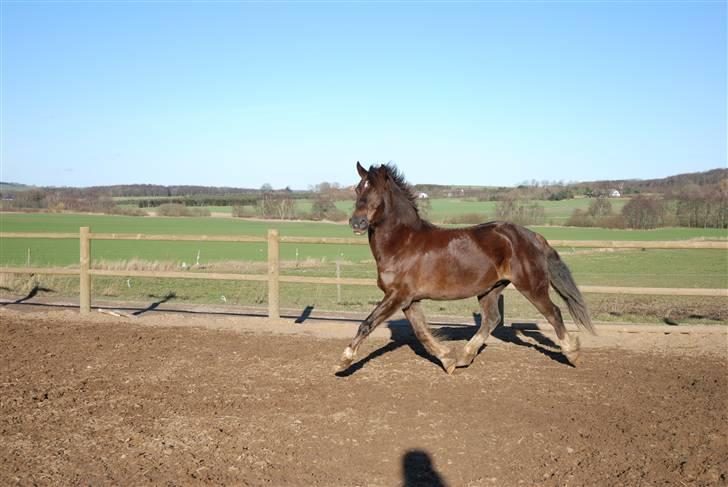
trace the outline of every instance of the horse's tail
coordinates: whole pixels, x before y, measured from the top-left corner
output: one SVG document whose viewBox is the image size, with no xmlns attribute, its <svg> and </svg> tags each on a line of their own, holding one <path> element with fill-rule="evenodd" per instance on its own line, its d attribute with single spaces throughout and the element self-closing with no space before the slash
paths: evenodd
<svg viewBox="0 0 728 487">
<path fill-rule="evenodd" d="M 570 313 L 576 323 L 579 327 L 587 330 L 592 334 L 597 334 L 592 322 L 585 301 L 574 280 L 569 269 L 561 259 L 557 252 L 553 248 L 549 248 L 547 252 L 547 259 L 550 282 L 552 286 L 567 304 Z"/>
</svg>

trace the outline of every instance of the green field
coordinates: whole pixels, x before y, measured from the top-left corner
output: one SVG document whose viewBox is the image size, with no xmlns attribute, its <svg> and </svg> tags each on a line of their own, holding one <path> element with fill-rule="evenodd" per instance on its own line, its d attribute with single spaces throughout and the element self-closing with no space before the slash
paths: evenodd
<svg viewBox="0 0 728 487">
<path fill-rule="evenodd" d="M 454 198 L 432 198 L 430 202 L 431 207 L 426 218 L 436 222 L 442 222 L 459 215 L 468 214 L 480 214 L 483 221 L 495 219 L 496 201 L 478 201 Z M 559 225 L 565 223 L 571 215 L 575 209 L 587 210 L 593 200 L 585 198 L 556 201 L 537 201 L 544 209 L 547 223 Z M 630 199 L 625 198 L 609 199 L 612 206 L 612 211 L 617 214 Z M 336 203 L 337 207 L 348 214 L 353 210 L 353 202 L 340 201 Z M 298 200 L 297 208 L 310 210 L 311 200 Z"/>
<path fill-rule="evenodd" d="M 178 234 L 207 235 L 248 235 L 265 236 L 270 228 L 278 229 L 281 235 L 320 237 L 354 237 L 346 224 L 274 221 L 257 221 L 229 218 L 184 218 L 138 217 L 68 214 L 36 214 L 0 213 L 0 232 L 77 232 L 80 226 L 89 226 L 92 232 L 105 233 Z M 148 261 L 196 262 L 199 250 L 201 264 L 219 261 L 262 261 L 266 259 L 266 244 L 195 242 L 117 241 L 93 241 L 93 260 L 117 261 L 138 258 Z M 78 264 L 78 241 L 72 240 L 23 239 L 1 239 L 0 244 L 0 263 L 6 265 L 63 266 Z M 548 239 L 575 240 L 682 240 L 694 238 L 727 238 L 727 230 L 707 229 L 667 228 L 645 231 L 566 227 L 532 227 Z M 281 259 L 288 260 L 325 259 L 329 261 L 340 260 L 355 262 L 372 259 L 367 246 L 283 244 L 281 248 Z"/>
<path fill-rule="evenodd" d="M 437 222 L 441 222 L 456 216 L 466 214 L 478 214 L 482 216 L 483 221 L 495 219 L 496 201 L 478 201 L 455 198 L 432 198 L 430 202 L 431 208 L 428 213 L 428 219 Z M 587 210 L 593 200 L 585 198 L 557 201 L 538 201 L 537 203 L 543 207 L 547 223 L 557 225 L 565 224 L 575 209 Z M 304 215 L 311 212 L 313 204 L 313 199 L 295 199 L 294 204 L 296 214 Z M 621 212 L 622 208 L 629 200 L 628 198 L 617 198 L 609 200 L 612 205 L 612 212 L 617 213 Z M 232 206 L 207 206 L 206 208 L 212 213 L 232 215 Z M 348 215 L 353 209 L 353 201 L 337 201 L 334 205 Z M 255 216 L 255 208 L 250 206 L 246 208 L 246 215 Z M 135 205 L 121 205 L 125 208 L 136 209 Z M 153 214 L 154 209 L 144 209 Z"/>
<path fill-rule="evenodd" d="M 579 284 L 622 286 L 728 288 L 728 256 L 721 250 L 617 250 L 559 249 Z M 94 233 L 120 233 L 220 235 L 266 235 L 268 228 L 277 228 L 282 236 L 353 237 L 348 225 L 307 222 L 255 221 L 230 218 L 170 218 L 59 214 L 22 214 L 0 213 L 0 232 L 78 232 L 79 226 L 89 226 Z M 200 262 L 200 271 L 266 273 L 266 244 L 197 242 L 113 241 L 92 241 L 92 267 L 174 270 Z M 179 301 L 190 302 L 264 305 L 267 298 L 266 283 L 156 279 L 94 278 L 93 297 L 145 301 L 174 291 Z M 682 316 L 689 322 L 725 322 L 725 298 L 674 298 L 647 296 L 587 295 L 594 315 L 603 320 L 657 322 L 667 314 Z M 341 277 L 377 277 L 368 246 L 281 244 L 283 274 L 334 277 L 336 270 L 335 261 L 341 260 Z M 335 286 L 282 284 L 282 305 L 295 308 L 313 305 L 324 309 L 367 310 L 381 297 L 381 292 L 373 287 L 342 286 L 340 299 L 336 295 Z M 78 266 L 78 240 L 22 239 L 0 239 L 0 265 Z M 579 240 L 682 240 L 696 238 L 727 238 L 727 230 L 670 228 L 642 231 L 563 227 L 533 227 L 548 239 Z M 77 278 L 42 276 L 32 277 L 3 275 L 1 279 L 2 296 L 19 296 L 34 283 L 53 290 L 53 294 L 70 296 L 77 293 Z M 475 299 L 448 303 L 428 303 L 429 313 L 467 315 L 478 311 Z M 510 316 L 536 317 L 537 313 L 516 293 L 509 293 Z"/>
<path fill-rule="evenodd" d="M 427 217 L 434 221 L 443 221 L 454 216 L 465 214 L 483 214 L 486 219 L 495 219 L 496 201 L 478 201 L 442 198 L 444 199 L 431 199 L 431 209 Z M 566 222 L 576 208 L 586 211 L 593 200 L 585 198 L 556 201 L 537 201 L 545 210 L 546 222 L 558 225 Z M 629 199 L 625 198 L 609 199 L 612 206 L 612 211 L 618 214 Z"/>
</svg>

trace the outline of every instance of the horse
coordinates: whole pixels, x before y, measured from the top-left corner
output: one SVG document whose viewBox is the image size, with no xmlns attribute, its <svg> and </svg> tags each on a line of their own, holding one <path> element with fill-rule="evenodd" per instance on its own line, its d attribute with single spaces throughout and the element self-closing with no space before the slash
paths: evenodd
<svg viewBox="0 0 728 487">
<path fill-rule="evenodd" d="M 495 221 L 463 228 L 444 228 L 436 226 L 420 217 L 414 192 L 397 168 L 391 164 L 372 166 L 367 170 L 357 161 L 357 170 L 361 180 L 355 189 L 356 203 L 349 223 L 355 234 L 367 234 L 378 272 L 377 285 L 384 293 L 384 298 L 360 325 L 354 338 L 344 351 L 335 370 L 339 373 L 346 371 L 352 364 L 360 345 L 373 330 L 399 309 L 403 310 L 417 338 L 429 353 L 439 360 L 447 374 L 451 375 L 457 367 L 468 367 L 501 319 L 497 300 L 510 283 L 532 303 L 554 328 L 563 354 L 574 367 L 578 363 L 580 346 L 578 338 L 567 333 L 560 310 L 549 297 L 549 284 L 564 301 L 580 329 L 596 334 L 584 300 L 568 268 L 544 237 L 522 226 L 507 221 Z M 421 300 L 455 300 L 477 296 L 482 311 L 480 327 L 459 353 L 437 340 L 430 331 L 421 304 Z"/>
</svg>

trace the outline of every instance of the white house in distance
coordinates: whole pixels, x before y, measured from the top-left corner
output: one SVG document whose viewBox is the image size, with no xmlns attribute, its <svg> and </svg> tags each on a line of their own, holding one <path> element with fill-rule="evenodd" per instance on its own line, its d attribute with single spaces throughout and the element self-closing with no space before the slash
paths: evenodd
<svg viewBox="0 0 728 487">
<path fill-rule="evenodd" d="M 417 196 L 419 200 L 420 199 L 428 199 L 429 197 L 429 195 L 427 193 L 423 192 L 419 192 Z"/>
<path fill-rule="evenodd" d="M 621 197 L 621 193 L 618 190 L 614 189 L 610 191 L 609 196 L 612 198 L 619 198 Z"/>
</svg>

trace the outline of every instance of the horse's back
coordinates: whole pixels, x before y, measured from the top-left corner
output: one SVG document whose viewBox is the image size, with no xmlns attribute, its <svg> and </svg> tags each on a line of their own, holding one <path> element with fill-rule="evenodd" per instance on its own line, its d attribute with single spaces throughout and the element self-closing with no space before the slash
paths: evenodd
<svg viewBox="0 0 728 487">
<path fill-rule="evenodd" d="M 488 223 L 474 227 L 474 232 L 478 235 L 485 246 L 493 245 L 494 241 L 499 243 L 488 251 L 495 254 L 503 260 L 500 265 L 502 275 L 519 287 L 520 283 L 529 286 L 535 282 L 548 282 L 548 266 L 547 257 L 554 251 L 543 236 L 521 225 L 504 221 Z M 507 251 L 503 250 L 507 245 Z"/>
<path fill-rule="evenodd" d="M 492 221 L 470 227 L 474 233 L 484 240 L 492 240 L 499 237 L 506 238 L 513 247 L 515 251 L 535 251 L 542 252 L 549 246 L 545 238 L 541 235 L 521 225 L 507 221 Z"/>
</svg>

